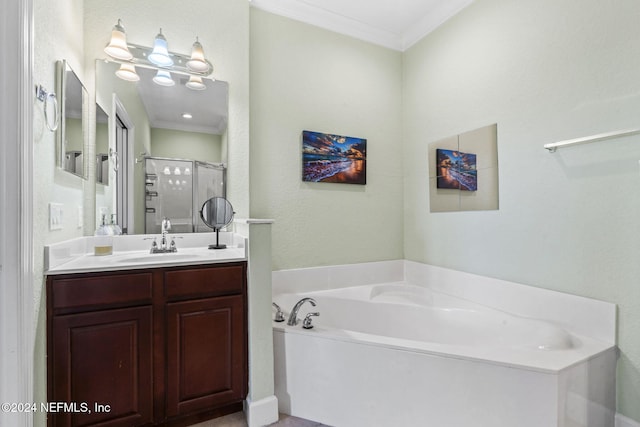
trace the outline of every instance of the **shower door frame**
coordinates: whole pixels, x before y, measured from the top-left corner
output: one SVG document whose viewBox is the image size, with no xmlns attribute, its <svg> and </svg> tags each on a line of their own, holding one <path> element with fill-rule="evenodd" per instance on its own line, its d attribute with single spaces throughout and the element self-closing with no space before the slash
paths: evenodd
<svg viewBox="0 0 640 427">
<path fill-rule="evenodd" d="M 194 206 L 193 213 L 193 233 L 197 232 L 198 225 L 198 221 L 200 218 L 200 211 L 198 206 L 195 206 L 196 194 L 198 187 L 198 175 L 197 170 L 201 164 L 207 167 L 212 167 L 216 169 L 221 169 L 223 174 L 223 197 L 226 198 L 227 187 L 226 178 L 227 169 L 224 163 L 213 163 L 195 160 L 194 161 L 194 170 L 193 174 L 194 176 L 193 189 L 193 194 L 192 198 Z"/>
</svg>

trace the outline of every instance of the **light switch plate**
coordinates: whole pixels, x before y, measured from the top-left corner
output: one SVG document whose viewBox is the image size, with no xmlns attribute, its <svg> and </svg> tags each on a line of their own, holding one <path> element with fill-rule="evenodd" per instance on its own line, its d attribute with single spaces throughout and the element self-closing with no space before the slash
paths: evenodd
<svg viewBox="0 0 640 427">
<path fill-rule="evenodd" d="M 63 204 L 55 203 L 49 203 L 49 230 L 61 230 L 63 227 Z"/>
</svg>

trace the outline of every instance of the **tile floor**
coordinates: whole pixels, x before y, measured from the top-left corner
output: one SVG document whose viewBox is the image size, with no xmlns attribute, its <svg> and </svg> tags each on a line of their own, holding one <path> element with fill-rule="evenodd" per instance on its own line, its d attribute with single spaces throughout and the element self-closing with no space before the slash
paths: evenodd
<svg viewBox="0 0 640 427">
<path fill-rule="evenodd" d="M 232 414 L 226 416 L 211 420 L 191 426 L 192 427 L 247 427 L 245 416 L 243 412 L 240 412 Z M 280 414 L 280 420 L 269 427 L 330 427 L 319 423 L 295 417 L 284 414 Z"/>
</svg>

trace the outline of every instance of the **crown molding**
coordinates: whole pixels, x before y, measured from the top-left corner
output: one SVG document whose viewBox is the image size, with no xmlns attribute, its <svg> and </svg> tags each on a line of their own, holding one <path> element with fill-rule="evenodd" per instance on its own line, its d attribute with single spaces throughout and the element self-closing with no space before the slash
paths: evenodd
<svg viewBox="0 0 640 427">
<path fill-rule="evenodd" d="M 451 0 L 443 1 L 428 14 L 401 34 L 397 34 L 330 11 L 322 8 L 311 5 L 299 0 L 249 0 L 252 7 L 319 27 L 398 51 L 404 51 L 470 4 L 474 0 Z"/>
<path fill-rule="evenodd" d="M 472 3 L 475 0 L 451 0 L 438 3 L 440 4 L 416 23 L 405 30 L 402 37 L 402 51 L 406 50 L 422 39 L 454 16 Z"/>
<path fill-rule="evenodd" d="M 351 18 L 331 12 L 327 10 L 313 6 L 297 0 L 251 0 L 251 6 L 271 13 L 289 18 L 339 33 L 395 50 L 402 51 L 402 36 L 388 31 L 379 29 Z"/>
</svg>

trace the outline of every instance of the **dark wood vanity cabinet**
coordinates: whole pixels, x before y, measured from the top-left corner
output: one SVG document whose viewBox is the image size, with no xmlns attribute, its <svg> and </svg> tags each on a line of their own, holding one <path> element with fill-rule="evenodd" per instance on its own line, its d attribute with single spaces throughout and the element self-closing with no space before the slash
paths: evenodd
<svg viewBox="0 0 640 427">
<path fill-rule="evenodd" d="M 62 402 L 68 405 L 48 414 L 48 426 L 119 426 L 186 425 L 242 409 L 242 404 L 247 392 L 247 347 L 246 262 L 226 264 L 51 276 L 47 280 L 47 338 L 48 402 Z"/>
</svg>

